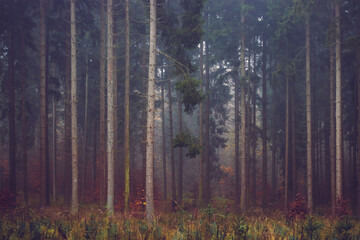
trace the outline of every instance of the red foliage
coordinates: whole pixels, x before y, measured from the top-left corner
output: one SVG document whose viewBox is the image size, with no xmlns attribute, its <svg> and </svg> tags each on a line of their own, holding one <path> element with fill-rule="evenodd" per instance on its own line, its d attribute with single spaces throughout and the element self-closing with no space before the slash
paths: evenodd
<svg viewBox="0 0 360 240">
<path fill-rule="evenodd" d="M 337 217 L 341 217 L 348 216 L 352 215 L 351 207 L 350 205 L 350 201 L 346 199 L 340 198 L 336 201 L 335 206 L 335 216 Z"/>
<path fill-rule="evenodd" d="M 297 220 L 304 220 L 306 216 L 307 212 L 305 197 L 298 193 L 294 202 L 291 203 L 286 216 L 288 220 L 292 221 Z"/>
<path fill-rule="evenodd" d="M 15 195 L 15 194 L 11 192 L 8 188 L 6 188 L 0 192 L 0 208 L 11 208 L 16 206 L 16 202 L 14 201 Z"/>
</svg>

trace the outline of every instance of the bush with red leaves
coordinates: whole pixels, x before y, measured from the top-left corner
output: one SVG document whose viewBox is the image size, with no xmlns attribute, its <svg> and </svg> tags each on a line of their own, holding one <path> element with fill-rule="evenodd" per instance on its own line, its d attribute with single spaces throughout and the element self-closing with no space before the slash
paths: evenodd
<svg viewBox="0 0 360 240">
<path fill-rule="evenodd" d="M 346 199 L 340 198 L 336 201 L 335 206 L 335 216 L 341 218 L 343 217 L 352 215 L 351 207 L 350 205 L 350 201 Z"/>
<path fill-rule="evenodd" d="M 286 216 L 288 220 L 292 221 L 297 220 L 304 220 L 306 216 L 308 210 L 306 204 L 305 197 L 298 193 L 294 202 L 291 203 Z"/>
<path fill-rule="evenodd" d="M 0 208 L 12 208 L 16 206 L 15 197 L 15 195 L 8 189 L 4 189 L 4 190 L 0 192 Z"/>
</svg>

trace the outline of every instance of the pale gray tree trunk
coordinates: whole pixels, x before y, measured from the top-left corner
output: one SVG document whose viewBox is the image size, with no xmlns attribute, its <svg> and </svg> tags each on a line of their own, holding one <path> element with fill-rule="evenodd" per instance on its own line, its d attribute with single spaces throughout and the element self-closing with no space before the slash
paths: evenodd
<svg viewBox="0 0 360 240">
<path fill-rule="evenodd" d="M 77 65 L 76 56 L 77 52 L 76 47 L 76 31 L 75 4 L 75 0 L 71 0 L 70 5 L 70 13 L 71 17 L 70 21 L 71 27 L 71 128 L 72 142 L 71 140 L 72 148 L 72 189 L 71 206 L 71 210 L 72 214 L 77 214 L 79 205 L 78 200 L 78 145 L 77 122 Z"/>
<path fill-rule="evenodd" d="M 335 108 L 336 124 L 336 200 L 342 199 L 342 184 L 343 180 L 342 175 L 343 153 L 342 132 L 342 94 L 341 90 L 342 88 L 341 65 L 341 40 L 340 17 L 340 5 L 339 1 L 335 0 L 335 23 L 336 27 L 335 32 L 335 42 L 336 44 L 335 49 L 336 79 L 335 100 L 336 104 Z"/>
<path fill-rule="evenodd" d="M 114 138 L 114 95 L 113 63 L 113 0 L 108 0 L 107 3 L 107 91 L 107 152 L 107 209 L 110 214 L 113 214 L 114 210 L 114 154 L 113 150 Z"/>
<path fill-rule="evenodd" d="M 156 0 L 150 0 L 150 30 L 149 53 L 149 75 L 148 92 L 147 97 L 148 97 L 147 120 L 147 136 L 146 145 L 147 143 L 146 152 L 146 217 L 149 223 L 153 220 L 154 216 L 154 187 L 153 183 L 154 177 L 153 173 L 154 161 L 154 134 L 155 100 L 155 86 L 156 54 Z"/>
<path fill-rule="evenodd" d="M 105 181 L 105 176 L 106 148 L 106 128 L 105 117 L 106 113 L 105 102 L 105 90 L 106 92 L 105 83 L 105 22 L 104 18 L 105 0 L 101 0 L 100 19 L 100 84 L 99 88 L 100 92 L 100 115 L 99 138 L 100 136 L 99 142 L 100 148 L 99 171 L 99 185 L 98 183 L 99 191 L 99 199 L 100 205 L 103 205 L 105 201 L 105 192 L 106 188 Z"/>
</svg>

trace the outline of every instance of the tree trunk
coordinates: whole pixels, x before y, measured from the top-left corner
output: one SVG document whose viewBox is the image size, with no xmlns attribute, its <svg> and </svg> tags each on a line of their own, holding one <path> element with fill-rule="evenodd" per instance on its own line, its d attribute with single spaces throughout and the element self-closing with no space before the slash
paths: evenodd
<svg viewBox="0 0 360 240">
<path fill-rule="evenodd" d="M 53 196 L 53 200 L 55 206 L 57 193 L 56 182 L 56 177 L 57 167 L 56 169 L 57 162 L 56 158 L 57 154 L 57 135 L 56 131 L 57 125 L 57 120 L 56 105 L 56 101 L 55 97 L 53 97 L 52 108 L 52 120 L 53 140 L 52 144 L 53 144 L 52 158 L 53 162 L 52 164 L 53 169 L 52 174 L 53 192 L 52 190 Z"/>
<path fill-rule="evenodd" d="M 262 128 L 263 126 L 262 133 L 262 145 L 263 149 L 262 154 L 262 203 L 262 208 L 265 209 L 267 204 L 267 77 L 267 65 L 266 67 L 267 61 L 267 53 L 266 36 L 264 33 L 263 44 L 263 48 L 262 77 L 263 75 L 262 84 Z"/>
<path fill-rule="evenodd" d="M 47 109 L 46 100 L 47 96 L 46 85 L 46 55 L 47 57 L 46 48 L 46 37 L 45 14 L 45 1 L 41 0 L 40 3 L 40 200 L 41 206 L 48 206 L 49 204 L 47 196 L 48 183 L 46 170 L 47 160 L 47 136 L 46 138 L 47 132 Z"/>
<path fill-rule="evenodd" d="M 343 186 L 342 175 L 343 152 L 342 133 L 342 95 L 341 88 L 342 90 L 341 63 L 341 41 L 340 18 L 340 6 L 339 1 L 335 1 L 335 23 L 336 27 L 335 34 L 336 44 L 336 48 L 335 52 L 336 56 L 335 60 L 336 64 L 336 77 L 335 100 L 336 104 L 335 108 L 336 124 L 336 200 L 342 199 L 342 190 Z"/>
<path fill-rule="evenodd" d="M 358 149 L 357 156 L 359 158 L 360 154 L 360 46 L 358 46 L 357 49 L 357 92 L 358 90 L 357 97 L 357 122 L 358 120 L 357 127 L 357 145 Z M 359 172 L 360 168 L 360 159 L 359 159 L 357 159 L 356 164 L 356 169 L 357 173 L 355 181 L 356 181 L 357 193 L 357 214 L 360 215 L 360 176 Z"/>
<path fill-rule="evenodd" d="M 205 46 L 206 60 L 205 58 L 206 64 L 206 77 L 205 90 L 206 94 L 205 105 L 205 120 L 204 147 L 204 160 L 206 168 L 205 169 L 204 193 L 204 200 L 207 205 L 210 201 L 211 197 L 210 184 L 211 179 L 210 176 L 210 128 L 209 124 L 210 118 L 210 93 L 209 89 L 210 85 L 209 54 L 209 44 L 210 43 L 206 42 Z"/>
<path fill-rule="evenodd" d="M 126 30 L 125 35 L 125 122 L 124 145 L 125 162 L 124 166 L 125 172 L 125 207 L 124 211 L 126 215 L 128 210 L 129 205 L 130 187 L 130 180 L 129 176 L 130 172 L 129 162 L 130 158 L 130 150 L 129 127 L 129 122 L 130 118 L 129 107 L 129 97 L 130 65 L 130 40 L 129 25 L 130 27 L 129 20 L 129 0 L 125 0 L 125 12 L 126 18 L 125 16 L 126 21 L 125 26 Z"/>
<path fill-rule="evenodd" d="M 96 163 L 97 159 L 97 147 L 96 140 L 97 134 L 96 122 L 95 118 L 93 118 L 92 127 L 92 149 L 93 153 L 92 166 L 92 181 L 94 189 L 96 189 L 96 181 L 97 167 Z"/>
<path fill-rule="evenodd" d="M 240 209 L 240 197 L 239 176 L 239 154 L 240 156 L 239 147 L 239 143 L 240 123 L 239 102 L 239 96 L 240 80 L 238 76 L 238 68 L 234 78 L 235 82 L 235 89 L 234 94 L 235 94 L 234 98 L 235 104 L 234 102 L 235 110 L 235 205 L 236 209 Z"/>
<path fill-rule="evenodd" d="M 289 156 L 290 158 L 289 147 L 290 143 L 289 141 L 290 129 L 289 131 L 290 117 L 290 113 L 289 109 L 290 105 L 289 90 L 289 74 L 290 73 L 286 72 L 286 113 L 285 119 L 286 117 L 285 136 L 285 168 L 284 191 L 284 211 L 286 211 L 288 207 L 289 186 Z"/>
<path fill-rule="evenodd" d="M 297 170 L 296 151 L 296 134 L 295 115 L 295 83 L 295 79 L 294 78 L 291 84 L 291 133 L 291 140 L 292 158 L 291 156 L 292 162 L 292 200 L 295 201 L 297 192 L 297 173 L 296 168 Z"/>
<path fill-rule="evenodd" d="M 155 102 L 155 81 L 156 73 L 155 75 L 156 61 L 156 0 L 150 0 L 150 30 L 149 53 L 149 75 L 148 92 L 147 96 L 148 98 L 147 121 L 147 138 L 146 145 L 147 143 L 146 154 L 146 216 L 148 223 L 152 222 L 154 215 L 154 187 L 153 182 L 154 174 L 153 176 L 154 156 L 154 132 Z"/>
<path fill-rule="evenodd" d="M 184 148 L 180 147 L 178 149 L 178 199 L 177 199 L 181 207 L 182 204 L 183 190 L 183 149 Z M 177 94 L 178 100 L 178 118 L 179 130 L 178 134 L 182 134 L 183 132 L 183 125 L 182 106 L 182 95 L 178 90 Z M 181 81 L 180 78 L 179 81 Z"/>
<path fill-rule="evenodd" d="M 88 108 L 88 56 L 86 53 L 85 62 L 85 100 L 84 119 L 84 127 L 83 146 L 83 151 L 82 155 L 83 159 L 82 164 L 83 162 L 82 180 L 81 196 L 82 202 L 85 202 L 85 198 L 86 178 L 86 169 L 87 149 L 87 128 Z"/>
<path fill-rule="evenodd" d="M 329 50 L 330 51 L 329 68 L 330 69 L 329 76 L 330 74 L 329 83 L 329 87 L 330 95 L 329 99 L 330 103 L 330 136 L 329 134 L 330 142 L 330 160 L 331 192 L 331 202 L 332 214 L 335 214 L 336 194 L 336 142 L 335 109 L 335 59 L 334 44 L 333 46 L 334 40 L 334 32 L 332 32 L 331 35 Z"/>
<path fill-rule="evenodd" d="M 312 169 L 313 162 L 312 157 L 313 157 L 312 144 L 312 118 L 311 87 L 311 80 L 310 75 L 311 77 L 310 60 L 310 18 L 308 15 L 306 18 L 306 102 L 307 134 L 307 207 L 311 213 L 313 209 L 313 179 L 312 174 L 313 170 Z"/>
<path fill-rule="evenodd" d="M 10 199 L 14 202 L 16 202 L 16 196 L 17 192 L 16 185 L 16 137 L 15 102 L 15 84 L 14 61 L 15 63 L 14 57 L 14 53 L 15 49 L 14 44 L 15 40 L 14 33 L 14 23 L 10 23 L 10 36 L 9 40 L 10 44 L 8 51 L 8 82 L 9 86 L 8 103 L 8 112 L 9 120 L 8 118 L 9 130 L 8 128 L 9 133 L 8 138 L 9 136 L 9 189 L 13 195 Z M 10 12 L 14 13 L 13 1 L 10 4 Z"/>
<path fill-rule="evenodd" d="M 162 103 L 161 107 L 162 115 L 162 147 L 163 173 L 163 199 L 166 200 L 167 198 L 167 187 L 166 168 L 166 141 L 165 122 L 165 106 L 164 91 L 164 87 L 165 86 L 161 85 L 161 99 Z M 162 71 L 162 76 L 163 74 L 163 69 Z"/>
<path fill-rule="evenodd" d="M 78 200 L 78 145 L 77 122 L 77 71 L 76 66 L 77 68 L 76 53 L 77 55 L 76 48 L 76 29 L 75 6 L 75 0 L 71 0 L 70 4 L 70 8 L 71 22 L 70 20 L 71 28 L 71 130 L 72 142 L 71 140 L 72 148 L 72 189 L 71 206 L 71 210 L 72 214 L 77 214 L 79 205 Z"/>
<path fill-rule="evenodd" d="M 176 200 L 176 182 L 175 163 L 174 152 L 174 148 L 172 145 L 170 149 L 171 167 L 172 186 L 172 200 Z M 169 80 L 168 83 L 168 94 L 169 112 L 169 124 L 170 138 L 172 142 L 173 136 L 173 117 L 172 112 L 173 114 L 172 107 L 172 91 L 171 80 Z"/>
<path fill-rule="evenodd" d="M 106 117 L 105 98 L 105 90 L 106 92 L 105 83 L 105 23 L 104 16 L 105 6 L 104 1 L 101 1 L 100 18 L 100 77 L 100 127 L 99 125 L 100 131 L 99 136 L 100 138 L 99 143 L 100 147 L 99 170 L 99 185 L 98 183 L 99 191 L 99 195 L 100 205 L 104 205 L 105 199 L 105 193 L 106 189 L 105 180 L 105 173 L 106 151 L 106 145 L 105 141 L 106 135 L 106 126 L 105 121 Z"/>
<path fill-rule="evenodd" d="M 199 160 L 199 169 L 200 173 L 199 182 L 199 192 L 198 196 L 199 202 L 199 206 L 201 206 L 203 201 L 203 182 L 204 178 L 203 169 L 203 153 L 204 152 L 200 151 Z M 201 100 L 199 107 L 199 143 L 202 148 L 203 144 L 203 104 Z M 203 48 L 204 48 L 203 44 L 203 40 L 201 40 L 200 47 L 200 77 L 200 88 L 202 92 L 203 90 L 203 70 L 204 72 L 203 65 Z"/>
<path fill-rule="evenodd" d="M 241 191 L 240 208 L 243 213 L 247 210 L 246 201 L 247 196 L 246 195 L 247 191 L 246 186 L 247 181 L 246 180 L 246 170 L 247 166 L 246 161 L 246 118 L 247 120 L 246 111 L 246 89 L 245 91 L 246 86 L 245 65 L 245 17 L 242 13 L 241 20 L 241 54 L 240 58 L 241 70 L 241 90 L 240 94 L 241 100 L 240 98 L 241 104 L 241 134 L 240 138 L 241 138 L 240 142 L 241 156 L 240 155 L 241 163 Z M 244 0 L 241 0 L 242 4 L 244 4 Z"/>
<path fill-rule="evenodd" d="M 21 146 L 23 170 L 23 182 L 24 198 L 26 206 L 28 206 L 28 176 L 27 155 L 27 131 L 26 126 L 27 128 L 26 115 L 26 89 L 25 68 L 25 48 L 24 25 L 23 28 L 20 34 L 21 40 L 21 57 L 20 61 L 21 69 L 21 117 L 22 139 L 22 144 Z M 25 24 L 24 21 L 23 24 Z"/>
<path fill-rule="evenodd" d="M 69 11 L 66 11 L 66 20 L 65 18 L 66 25 L 65 30 L 66 28 L 66 39 L 65 48 L 66 54 L 65 59 L 66 57 L 65 70 L 65 144 L 64 149 L 65 147 L 65 153 L 64 157 L 65 161 L 64 171 L 65 171 L 64 175 L 65 179 L 64 184 L 65 184 L 64 191 L 64 197 L 65 205 L 69 207 L 71 200 L 71 181 L 72 177 L 71 158 L 71 57 L 70 59 L 71 51 L 70 25 L 68 23 L 70 20 L 70 15 Z"/>
<path fill-rule="evenodd" d="M 107 178 L 107 209 L 110 214 L 113 214 L 114 210 L 114 154 L 113 150 L 114 140 L 114 89 L 113 66 L 113 0 L 107 0 L 107 63 L 107 118 L 108 116 L 107 123 Z"/>
</svg>

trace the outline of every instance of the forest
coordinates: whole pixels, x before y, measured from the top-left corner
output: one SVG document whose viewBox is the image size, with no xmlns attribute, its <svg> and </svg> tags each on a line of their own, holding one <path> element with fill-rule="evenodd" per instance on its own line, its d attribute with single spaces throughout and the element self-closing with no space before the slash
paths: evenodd
<svg viewBox="0 0 360 240">
<path fill-rule="evenodd" d="M 0 1 L 0 239 L 278 239 L 360 239 L 360 0 L 5 0 Z"/>
</svg>

